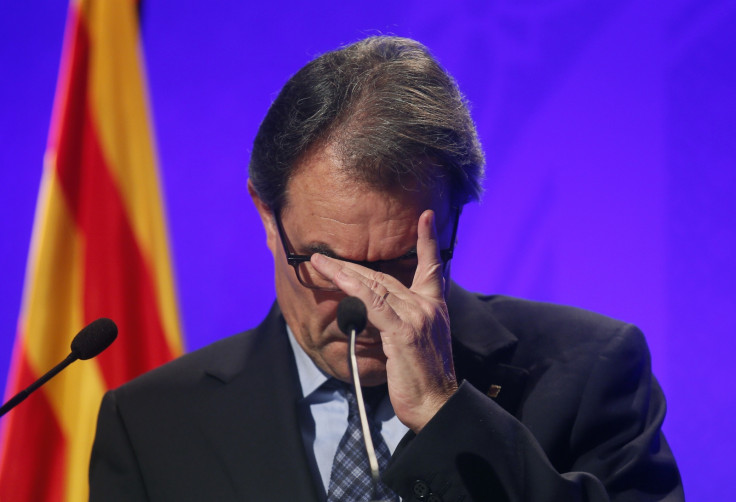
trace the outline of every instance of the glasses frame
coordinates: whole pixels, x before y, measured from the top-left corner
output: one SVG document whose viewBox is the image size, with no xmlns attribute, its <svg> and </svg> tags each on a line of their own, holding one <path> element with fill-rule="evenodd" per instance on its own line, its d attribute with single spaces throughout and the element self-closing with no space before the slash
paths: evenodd
<svg viewBox="0 0 736 502">
<path fill-rule="evenodd" d="M 282 244 L 288 265 L 293 267 L 297 278 L 301 285 L 309 289 L 319 291 L 339 291 L 339 288 L 329 288 L 308 284 L 303 280 L 299 271 L 299 265 L 310 261 L 312 255 L 302 255 L 294 253 L 289 250 L 290 242 L 283 227 L 280 215 L 280 210 L 275 210 L 273 214 Z M 417 252 L 414 250 L 405 255 L 397 258 L 386 260 L 364 261 L 354 260 L 338 257 L 334 258 L 346 262 L 356 264 L 377 271 L 381 272 L 381 266 L 389 263 L 393 263 L 410 258 L 416 257 Z M 453 258 L 459 220 L 461 212 L 461 208 L 453 207 L 455 214 L 450 247 L 440 251 L 440 257 L 443 263 L 443 272 L 448 262 Z"/>
</svg>

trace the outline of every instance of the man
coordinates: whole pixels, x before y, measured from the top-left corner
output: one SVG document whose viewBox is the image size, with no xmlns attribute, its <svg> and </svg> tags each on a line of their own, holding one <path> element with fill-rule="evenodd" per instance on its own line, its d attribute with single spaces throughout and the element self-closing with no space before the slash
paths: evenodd
<svg viewBox="0 0 736 502">
<path fill-rule="evenodd" d="M 274 260 L 277 301 L 261 326 L 180 358 L 107 394 L 102 403 L 90 470 L 92 500 L 276 500 L 368 500 L 373 494 L 387 500 L 476 501 L 683 501 L 678 469 L 660 430 L 665 400 L 651 374 L 644 336 L 632 326 L 580 310 L 501 297 L 474 295 L 449 282 L 450 266 L 462 205 L 479 197 L 484 162 L 469 113 L 455 84 L 418 42 L 394 37 L 373 37 L 315 59 L 287 82 L 263 121 L 253 147 L 248 188 L 262 220 Z M 335 323 L 337 305 L 347 295 L 359 297 L 367 307 L 368 325 L 356 341 L 359 376 L 367 394 L 379 389 L 368 404 L 379 457 L 391 460 L 382 466 L 382 483 L 372 488 L 367 469 L 346 467 L 346 458 L 361 464 L 360 454 L 348 451 L 356 402 L 348 386 L 347 340 Z"/>
</svg>

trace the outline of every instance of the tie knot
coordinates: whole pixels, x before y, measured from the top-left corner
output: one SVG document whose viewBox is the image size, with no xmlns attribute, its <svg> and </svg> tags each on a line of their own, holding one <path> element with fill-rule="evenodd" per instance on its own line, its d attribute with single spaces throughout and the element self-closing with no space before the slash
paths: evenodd
<svg viewBox="0 0 736 502">
<path fill-rule="evenodd" d="M 347 400 L 348 404 L 348 418 L 349 420 L 353 419 L 358 416 L 358 411 L 357 398 L 353 388 L 349 386 L 346 386 L 345 391 L 345 396 Z M 368 408 L 366 411 L 368 412 Z"/>
<path fill-rule="evenodd" d="M 371 415 L 378 406 L 387 393 L 387 385 L 383 384 L 375 387 L 361 387 L 367 415 Z M 357 399 L 353 385 L 351 384 L 340 382 L 340 386 L 343 391 L 348 403 L 348 415 L 349 419 L 358 415 L 358 410 Z"/>
</svg>

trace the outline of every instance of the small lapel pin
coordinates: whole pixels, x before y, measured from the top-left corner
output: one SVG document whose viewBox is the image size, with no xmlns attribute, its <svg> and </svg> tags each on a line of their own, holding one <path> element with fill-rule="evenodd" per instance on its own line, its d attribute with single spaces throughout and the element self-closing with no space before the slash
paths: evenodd
<svg viewBox="0 0 736 502">
<path fill-rule="evenodd" d="M 497 398 L 501 390 L 501 386 L 500 385 L 492 384 L 488 390 L 487 395 L 492 398 Z"/>
</svg>

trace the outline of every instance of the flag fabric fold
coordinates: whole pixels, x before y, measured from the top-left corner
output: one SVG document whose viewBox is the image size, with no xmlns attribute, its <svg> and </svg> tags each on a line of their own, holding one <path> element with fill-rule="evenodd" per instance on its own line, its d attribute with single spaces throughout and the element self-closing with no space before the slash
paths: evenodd
<svg viewBox="0 0 736 502">
<path fill-rule="evenodd" d="M 118 340 L 97 358 L 73 364 L 3 418 L 0 469 L 0 501 L 79 501 L 87 499 L 87 472 L 98 407 L 104 392 L 182 353 L 182 340 L 152 130 L 150 123 L 139 34 L 138 2 L 131 0 L 72 0 L 69 9 L 63 52 L 28 261 L 23 299 L 6 396 L 17 393 L 69 354 L 70 341 L 81 328 L 98 317 L 109 317 L 118 324 Z"/>
</svg>

